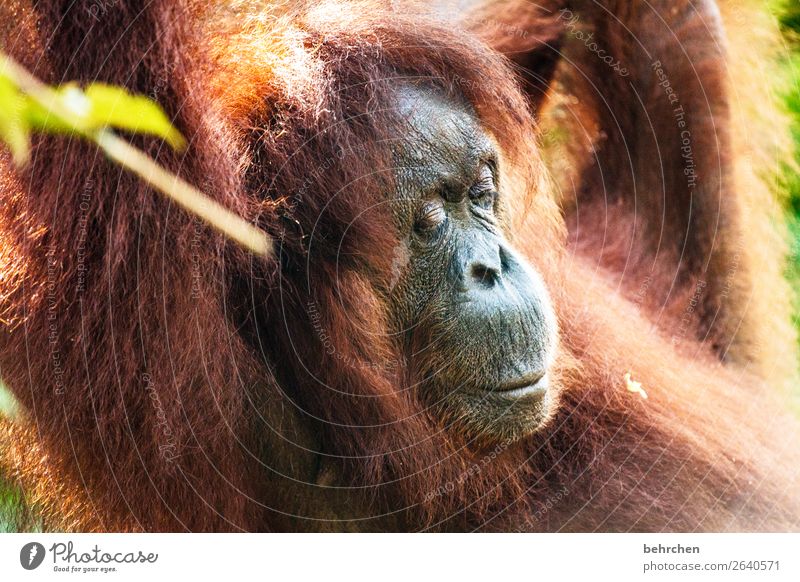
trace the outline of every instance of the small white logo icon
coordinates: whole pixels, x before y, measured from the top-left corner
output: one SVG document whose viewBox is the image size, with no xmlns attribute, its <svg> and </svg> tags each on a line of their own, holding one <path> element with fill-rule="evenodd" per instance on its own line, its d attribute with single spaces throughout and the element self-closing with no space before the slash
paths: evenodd
<svg viewBox="0 0 800 582">
<path fill-rule="evenodd" d="M 37 542 L 30 542 L 23 546 L 20 552 L 20 562 L 23 568 L 27 570 L 32 570 L 41 565 L 45 557 L 45 549 L 43 545 Z"/>
</svg>

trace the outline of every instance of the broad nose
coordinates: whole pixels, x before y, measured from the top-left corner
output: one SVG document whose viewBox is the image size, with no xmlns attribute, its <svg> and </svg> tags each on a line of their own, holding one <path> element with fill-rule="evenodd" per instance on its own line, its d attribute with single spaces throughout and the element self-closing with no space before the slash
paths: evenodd
<svg viewBox="0 0 800 582">
<path fill-rule="evenodd" d="M 464 281 L 466 290 L 487 290 L 493 288 L 501 283 L 503 275 L 503 268 L 502 251 L 499 244 L 483 244 L 479 249 L 474 249 L 470 255 L 464 268 Z"/>
</svg>

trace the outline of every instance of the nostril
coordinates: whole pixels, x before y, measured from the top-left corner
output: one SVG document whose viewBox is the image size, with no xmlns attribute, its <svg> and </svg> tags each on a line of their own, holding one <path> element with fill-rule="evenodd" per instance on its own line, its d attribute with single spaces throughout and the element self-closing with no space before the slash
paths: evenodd
<svg viewBox="0 0 800 582">
<path fill-rule="evenodd" d="M 499 274 L 496 270 L 481 263 L 474 263 L 471 267 L 471 277 L 474 283 L 477 283 L 480 287 L 491 288 L 496 284 L 499 278 Z"/>
</svg>

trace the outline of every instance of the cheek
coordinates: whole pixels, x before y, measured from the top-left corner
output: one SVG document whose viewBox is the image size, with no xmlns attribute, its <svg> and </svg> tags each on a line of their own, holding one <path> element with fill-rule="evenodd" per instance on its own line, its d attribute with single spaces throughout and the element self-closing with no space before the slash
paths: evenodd
<svg viewBox="0 0 800 582">
<path fill-rule="evenodd" d="M 390 276 L 390 295 L 395 317 L 406 328 L 413 326 L 424 326 L 426 322 L 430 323 L 430 313 L 441 310 L 443 302 L 452 286 L 446 244 L 441 244 L 432 249 L 422 248 L 413 241 L 405 241 L 395 249 Z"/>
<path fill-rule="evenodd" d="M 389 277 L 388 286 L 390 294 L 394 294 L 397 287 L 404 282 L 411 262 L 410 250 L 407 241 L 402 241 L 393 248 Z"/>
<path fill-rule="evenodd" d="M 540 327 L 542 339 L 542 345 L 546 355 L 545 357 L 548 368 L 554 363 L 558 347 L 559 327 L 554 305 L 550 294 L 542 276 L 527 261 L 521 260 L 520 265 L 531 285 L 536 304 L 536 310 L 539 314 L 538 326 Z"/>
</svg>

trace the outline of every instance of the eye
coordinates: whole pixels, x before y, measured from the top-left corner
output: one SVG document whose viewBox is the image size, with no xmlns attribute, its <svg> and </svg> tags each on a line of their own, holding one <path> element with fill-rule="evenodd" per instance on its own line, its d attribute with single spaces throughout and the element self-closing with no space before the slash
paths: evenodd
<svg viewBox="0 0 800 582">
<path fill-rule="evenodd" d="M 421 234 L 429 234 L 434 232 L 444 223 L 447 217 L 442 200 L 433 200 L 425 203 L 421 208 L 416 218 L 414 226 L 415 231 Z"/>
<path fill-rule="evenodd" d="M 469 194 L 470 199 L 477 205 L 483 209 L 490 210 L 494 207 L 494 202 L 497 195 L 494 172 L 489 164 L 482 164 L 478 176 L 476 180 L 470 189 Z"/>
</svg>

